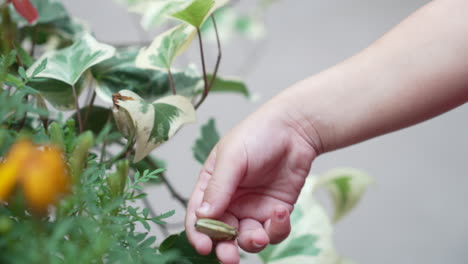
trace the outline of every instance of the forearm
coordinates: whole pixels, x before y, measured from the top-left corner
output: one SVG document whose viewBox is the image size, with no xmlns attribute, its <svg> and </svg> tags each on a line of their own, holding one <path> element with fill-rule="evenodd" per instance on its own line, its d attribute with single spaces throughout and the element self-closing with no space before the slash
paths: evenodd
<svg viewBox="0 0 468 264">
<path fill-rule="evenodd" d="M 361 53 L 334 67 L 299 83 L 288 89 L 271 101 L 287 105 L 285 109 L 298 117 L 298 122 L 309 135 L 314 144 L 319 145 L 319 151 L 328 151 L 355 143 L 417 123 L 447 111 L 465 102 L 468 97 L 468 24 L 465 19 L 468 15 L 468 2 L 459 0 L 440 0 L 432 2 L 415 13 L 382 38 Z"/>
</svg>

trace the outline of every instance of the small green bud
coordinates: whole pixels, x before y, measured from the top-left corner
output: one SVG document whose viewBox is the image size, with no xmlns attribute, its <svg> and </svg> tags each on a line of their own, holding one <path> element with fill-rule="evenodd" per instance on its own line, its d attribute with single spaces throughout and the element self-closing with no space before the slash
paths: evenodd
<svg viewBox="0 0 468 264">
<path fill-rule="evenodd" d="M 65 142 L 62 127 L 56 122 L 52 122 L 54 123 L 51 123 L 48 129 L 48 130 L 50 137 L 51 143 L 60 148 L 63 150 L 65 149 Z"/>
<path fill-rule="evenodd" d="M 66 122 L 66 126 L 68 127 L 69 131 L 75 131 L 76 127 L 76 121 L 73 119 L 68 119 Z"/>
<path fill-rule="evenodd" d="M 75 147 L 71 154 L 69 161 L 71 171 L 72 175 L 74 181 L 77 182 L 83 171 L 87 163 L 87 160 L 90 148 L 94 145 L 94 134 L 90 131 L 86 131 L 78 137 Z"/>
<path fill-rule="evenodd" d="M 113 173 L 108 176 L 107 181 L 108 184 L 112 194 L 115 196 L 123 194 L 129 171 L 129 161 L 127 160 L 122 160 L 117 163 L 117 171 Z"/>
</svg>

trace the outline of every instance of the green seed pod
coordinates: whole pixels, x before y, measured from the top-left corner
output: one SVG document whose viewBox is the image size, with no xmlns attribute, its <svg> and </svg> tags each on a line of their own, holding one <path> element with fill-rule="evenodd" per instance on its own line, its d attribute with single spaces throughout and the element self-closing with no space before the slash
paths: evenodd
<svg viewBox="0 0 468 264">
<path fill-rule="evenodd" d="M 75 147 L 71 154 L 69 161 L 71 171 L 74 182 L 77 182 L 83 171 L 83 170 L 87 163 L 88 154 L 90 149 L 94 143 L 94 137 L 92 131 L 86 131 L 78 137 Z"/>
<path fill-rule="evenodd" d="M 63 150 L 65 149 L 65 142 L 62 128 L 61 127 L 58 123 L 54 122 L 49 126 L 48 130 L 50 137 L 51 143 L 60 148 Z"/>
<path fill-rule="evenodd" d="M 201 218 L 203 219 L 198 219 L 195 225 L 196 230 L 207 235 L 214 240 L 219 241 L 230 240 L 234 240 L 238 234 L 237 230 L 233 227 L 223 222 L 211 219 Z"/>
<path fill-rule="evenodd" d="M 129 171 L 129 161 L 127 160 L 122 160 L 117 163 L 117 171 L 108 176 L 107 181 L 108 184 L 112 194 L 115 196 L 120 195 L 122 195 L 124 190 Z"/>
</svg>

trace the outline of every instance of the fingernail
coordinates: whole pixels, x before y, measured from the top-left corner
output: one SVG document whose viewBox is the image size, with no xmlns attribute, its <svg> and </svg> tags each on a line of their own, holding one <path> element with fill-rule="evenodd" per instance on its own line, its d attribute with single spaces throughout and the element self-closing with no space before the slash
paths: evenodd
<svg viewBox="0 0 468 264">
<path fill-rule="evenodd" d="M 211 207 L 209 203 L 205 202 L 203 202 L 201 206 L 201 208 L 200 206 L 197 210 L 198 213 L 203 214 L 207 214 L 209 212 L 210 208 Z"/>
<path fill-rule="evenodd" d="M 262 248 L 266 245 L 265 244 L 261 244 L 254 241 L 253 242 L 254 247 L 258 248 Z"/>
<path fill-rule="evenodd" d="M 286 217 L 287 214 L 285 210 L 281 210 L 283 211 L 278 211 L 277 210 L 276 215 L 278 219 L 278 220 L 283 221 Z"/>
</svg>

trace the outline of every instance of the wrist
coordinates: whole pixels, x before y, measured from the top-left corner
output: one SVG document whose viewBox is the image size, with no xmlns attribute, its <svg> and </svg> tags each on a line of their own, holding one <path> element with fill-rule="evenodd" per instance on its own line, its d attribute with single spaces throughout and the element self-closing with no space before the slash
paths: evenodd
<svg viewBox="0 0 468 264">
<path fill-rule="evenodd" d="M 323 134 L 326 129 L 326 125 L 320 117 L 319 115 L 311 114 L 310 107 L 306 106 L 301 100 L 302 96 L 299 87 L 302 84 L 297 84 L 297 85 L 290 87 L 267 103 L 266 107 L 272 109 L 278 113 L 274 116 L 279 116 L 281 122 L 295 134 L 302 138 L 311 148 L 313 148 L 317 156 L 327 151 L 326 143 L 324 141 Z M 307 94 L 305 98 L 307 100 Z"/>
</svg>

